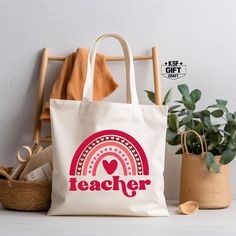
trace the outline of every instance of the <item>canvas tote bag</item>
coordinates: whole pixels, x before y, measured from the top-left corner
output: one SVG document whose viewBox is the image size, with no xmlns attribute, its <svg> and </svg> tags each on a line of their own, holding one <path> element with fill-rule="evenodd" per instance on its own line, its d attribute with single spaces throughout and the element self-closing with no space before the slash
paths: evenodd
<svg viewBox="0 0 236 236">
<path fill-rule="evenodd" d="M 50 100 L 53 154 L 52 204 L 48 215 L 109 215 L 144 216 L 167 216 L 168 213 L 163 192 L 164 188 L 163 177 L 167 110 L 167 106 L 147 105 L 140 105 L 138 101 L 135 82 L 134 68 L 131 50 L 126 40 L 117 34 L 103 34 L 94 41 L 89 50 L 87 72 L 82 101 L 59 100 L 55 99 Z M 116 38 L 120 42 L 125 56 L 127 89 L 127 104 L 120 103 L 93 101 L 93 78 L 96 53 L 98 45 L 103 38 Z"/>
</svg>

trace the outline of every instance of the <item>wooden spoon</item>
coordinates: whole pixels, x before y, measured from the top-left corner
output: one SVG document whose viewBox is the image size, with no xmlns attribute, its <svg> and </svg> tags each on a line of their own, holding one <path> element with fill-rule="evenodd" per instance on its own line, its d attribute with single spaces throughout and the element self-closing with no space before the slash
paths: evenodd
<svg viewBox="0 0 236 236">
<path fill-rule="evenodd" d="M 188 215 L 196 212 L 196 210 L 197 212 L 199 208 L 199 204 L 197 202 L 193 201 L 188 201 L 184 203 L 179 205 L 178 212 L 179 214 Z"/>
</svg>

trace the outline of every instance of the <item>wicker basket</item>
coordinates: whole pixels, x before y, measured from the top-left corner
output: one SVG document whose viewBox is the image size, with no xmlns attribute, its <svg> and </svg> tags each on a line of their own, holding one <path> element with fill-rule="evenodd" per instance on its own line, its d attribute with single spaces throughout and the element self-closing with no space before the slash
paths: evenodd
<svg viewBox="0 0 236 236">
<path fill-rule="evenodd" d="M 13 210 L 26 211 L 46 211 L 49 209 L 51 201 L 51 185 L 48 181 L 38 182 L 33 182 L 13 180 L 4 179 L 0 179 L 0 202 L 5 208 Z"/>
<path fill-rule="evenodd" d="M 185 139 L 182 143 L 183 154 L 182 161 L 181 175 L 180 192 L 180 204 L 190 200 L 198 202 L 200 209 L 211 209 L 224 208 L 229 206 L 232 199 L 231 186 L 229 174 L 229 165 L 222 165 L 220 173 L 212 173 L 207 170 L 204 158 L 204 150 L 205 142 L 202 137 L 198 134 L 194 132 L 197 135 L 201 142 L 202 148 L 202 155 L 194 155 L 188 152 L 186 143 L 186 138 L 187 133 L 184 134 L 182 139 Z M 216 162 L 219 162 L 221 156 L 215 156 Z M 193 132 L 192 130 L 188 132 Z"/>
</svg>

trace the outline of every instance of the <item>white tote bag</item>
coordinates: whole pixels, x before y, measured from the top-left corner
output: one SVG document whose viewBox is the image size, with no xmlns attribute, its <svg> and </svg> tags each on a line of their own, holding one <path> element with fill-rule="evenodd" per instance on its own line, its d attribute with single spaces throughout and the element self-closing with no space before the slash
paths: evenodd
<svg viewBox="0 0 236 236">
<path fill-rule="evenodd" d="M 103 34 L 95 40 L 89 50 L 87 74 L 82 101 L 75 101 L 51 99 L 50 104 L 52 133 L 53 157 L 52 202 L 48 215 L 109 215 L 144 216 L 168 216 L 164 195 L 164 183 L 163 178 L 165 143 L 167 116 L 167 107 L 154 105 L 139 105 L 137 95 L 132 54 L 127 42 L 119 34 Z M 127 97 L 127 103 L 99 102 L 93 102 L 93 83 L 94 65 L 97 47 L 101 40 L 110 37 L 117 39 L 120 43 L 124 53 L 126 65 Z"/>
</svg>

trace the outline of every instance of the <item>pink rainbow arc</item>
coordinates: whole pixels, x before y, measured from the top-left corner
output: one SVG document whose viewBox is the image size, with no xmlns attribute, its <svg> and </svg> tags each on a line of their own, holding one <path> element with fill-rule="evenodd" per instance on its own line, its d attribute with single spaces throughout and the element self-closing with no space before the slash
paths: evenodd
<svg viewBox="0 0 236 236">
<path fill-rule="evenodd" d="M 124 174 L 124 176 L 127 176 L 127 170 L 124 162 L 121 157 L 117 154 L 113 152 L 109 152 L 102 154 L 97 161 L 94 166 L 92 174 L 94 176 L 96 176 L 96 174 L 98 166 L 102 159 L 106 157 L 107 156 L 112 155 L 112 156 L 117 158 L 120 162 L 122 165 L 123 170 Z"/>
<path fill-rule="evenodd" d="M 112 142 L 108 142 L 102 143 L 93 148 L 89 154 L 87 156 L 85 160 L 83 171 L 83 175 L 86 175 L 88 167 L 89 164 L 93 156 L 100 148 L 108 146 L 112 146 L 119 147 L 127 156 L 131 164 L 132 170 L 132 175 L 135 175 L 136 173 L 135 163 L 131 154 L 129 151 L 130 150 L 125 149 L 122 145 L 113 141 Z M 120 159 L 122 160 L 121 157 Z"/>
<path fill-rule="evenodd" d="M 95 133 L 90 136 L 84 140 L 75 153 L 72 160 L 69 173 L 71 175 L 86 175 L 89 173 L 96 175 L 97 168 L 101 160 L 105 157 L 109 155 L 118 159 L 122 166 L 125 176 L 128 173 L 134 175 L 138 174 L 149 175 L 149 170 L 148 163 L 146 155 L 142 147 L 133 137 L 126 133 L 121 131 L 115 130 L 104 130 Z M 118 151 L 123 154 L 121 155 L 117 154 Z M 126 158 L 122 159 L 124 155 Z M 114 152 L 115 149 L 117 152 Z"/>
</svg>

